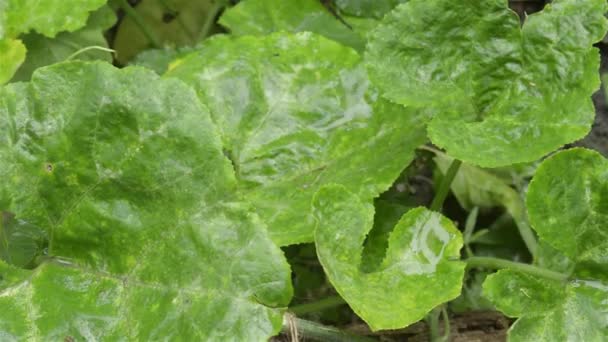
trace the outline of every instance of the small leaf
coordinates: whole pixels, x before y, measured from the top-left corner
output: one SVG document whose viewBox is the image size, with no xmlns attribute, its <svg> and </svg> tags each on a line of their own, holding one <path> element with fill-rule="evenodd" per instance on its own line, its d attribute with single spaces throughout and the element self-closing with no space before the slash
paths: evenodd
<svg viewBox="0 0 608 342">
<path fill-rule="evenodd" d="M 54 38 L 60 31 L 74 31 L 85 25 L 89 13 L 103 6 L 107 0 L 0 0 L 0 86 L 10 80 L 19 67 L 24 62 L 26 55 L 26 48 L 20 40 L 15 40 L 20 34 L 27 33 L 33 30 L 47 37 Z"/>
<path fill-rule="evenodd" d="M 309 33 L 292 34 L 282 32 L 260 37 L 246 36 L 242 37 L 216 36 L 206 41 L 198 51 L 173 63 L 174 67 L 165 76 L 179 78 L 196 89 L 202 102 L 209 106 L 213 120 L 221 130 L 225 149 L 235 167 L 240 190 L 245 198 L 256 205 L 259 213 L 268 224 L 273 240 L 281 245 L 312 241 L 314 224 L 310 212 L 310 205 L 313 195 L 323 184 L 334 183 L 343 184 L 366 200 L 374 198 L 387 189 L 413 158 L 415 148 L 425 142 L 422 114 L 388 102 L 379 97 L 375 88 L 370 85 L 366 72 L 356 52 L 323 37 Z"/>
<path fill-rule="evenodd" d="M 61 341 L 69 336 L 76 340 L 223 340 L 256 341 L 266 340 L 280 330 L 283 310 L 292 295 L 288 266 L 280 250 L 267 236 L 266 228 L 249 204 L 238 199 L 234 172 L 222 153 L 221 141 L 207 111 L 190 88 L 176 80 L 161 80 L 153 72 L 140 68 L 117 69 L 106 63 L 71 62 L 38 69 L 29 83 L 14 83 L 0 89 L 0 161 L 0 178 L 10 182 L 0 182 L 0 205 L 20 219 L 44 228 L 50 238 L 47 259 L 31 272 L 17 272 L 0 261 L 0 285 L 0 312 L 12 313 L 0 316 L 0 336 L 8 340 Z"/>
<path fill-rule="evenodd" d="M 362 202 L 358 197 L 339 185 L 329 185 L 320 189 L 313 200 L 313 208 L 317 223 L 315 238 L 318 256 L 330 280 L 336 289 L 356 313 L 368 323 L 373 330 L 402 328 L 423 318 L 430 310 L 443 303 L 455 298 L 460 294 L 464 273 L 464 263 L 458 261 L 462 244 L 461 234 L 447 218 L 423 208 L 418 208 L 411 210 L 401 218 L 390 237 L 386 257 L 378 270 L 367 274 L 361 270 L 362 244 L 373 223 L 373 206 L 369 203 Z"/>
<path fill-rule="evenodd" d="M 574 280 L 566 284 L 554 281 L 521 274 L 510 270 L 502 270 L 497 273 L 488 277 L 484 285 L 484 294 L 490 298 L 503 313 L 510 316 L 520 317 L 509 330 L 509 341 L 515 342 L 540 341 L 605 341 L 608 337 L 608 305 L 605 300 L 608 296 L 608 285 L 595 281 Z"/>
<path fill-rule="evenodd" d="M 511 328 L 509 334 L 511 341 L 603 341 L 608 339 L 608 272 L 608 224 L 608 161 L 595 151 L 576 148 L 558 153 L 543 161 L 529 187 L 527 198 L 528 213 L 533 227 L 541 238 L 536 261 L 537 265 L 570 275 L 569 279 L 564 282 L 549 280 L 529 274 L 523 274 L 510 270 L 503 270 L 489 277 L 484 284 L 484 294 L 494 302 L 499 310 L 510 316 L 521 317 Z"/>
<path fill-rule="evenodd" d="M 605 0 L 559 0 L 547 5 L 543 11 L 527 17 L 522 27 L 518 17 L 504 0 L 476 1 L 411 0 L 389 13 L 370 36 L 365 56 L 372 81 L 379 86 L 384 96 L 394 102 L 406 105 L 433 108 L 435 113 L 428 126 L 429 137 L 435 145 L 446 149 L 450 156 L 481 167 L 495 167 L 536 160 L 563 145 L 584 137 L 591 128 L 595 114 L 590 96 L 600 87 L 597 72 L 599 65 L 598 50 L 592 46 L 606 34 L 607 22 L 604 16 L 607 6 Z"/>
<path fill-rule="evenodd" d="M 7 0 L 6 7 L 3 8 L 4 16 L 0 18 L 0 36 L 14 37 L 22 33 L 26 33 L 32 30 L 51 38 L 61 31 L 74 31 L 85 25 L 89 13 L 103 6 L 107 0 Z"/>
<path fill-rule="evenodd" d="M 24 61 L 26 54 L 26 49 L 22 42 L 22 41 L 14 39 L 0 39 L 0 86 L 10 80 L 13 75 Z"/>
<path fill-rule="evenodd" d="M 542 163 L 530 185 L 527 197 L 527 206 L 531 224 L 542 239 L 574 261 L 580 268 L 584 262 L 588 267 L 601 267 L 604 271 L 604 279 L 608 281 L 608 225 L 608 161 L 595 151 L 583 149 L 572 149 L 554 155 Z"/>
<path fill-rule="evenodd" d="M 104 6 L 91 14 L 85 27 L 73 32 L 61 32 L 54 38 L 50 38 L 38 33 L 29 33 L 21 37 L 27 49 L 27 57 L 25 61 L 18 70 L 11 81 L 28 81 L 34 71 L 38 68 L 66 60 L 67 58 L 80 49 L 92 46 L 98 46 L 108 48 L 107 42 L 104 36 L 104 30 L 108 29 L 113 26 L 116 20 L 116 15 L 108 6 Z M 108 62 L 112 62 L 112 55 L 108 52 L 96 50 L 80 54 L 75 58 L 83 60 L 103 60 Z"/>
</svg>

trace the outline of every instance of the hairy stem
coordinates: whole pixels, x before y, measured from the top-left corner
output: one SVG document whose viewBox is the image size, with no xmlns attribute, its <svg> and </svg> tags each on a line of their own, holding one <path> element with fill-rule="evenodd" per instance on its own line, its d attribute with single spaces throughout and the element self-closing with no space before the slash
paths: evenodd
<svg viewBox="0 0 608 342">
<path fill-rule="evenodd" d="M 462 163 L 460 160 L 454 159 L 446 173 L 446 174 L 437 190 L 434 198 L 431 204 L 430 209 L 434 211 L 440 211 L 446 198 L 448 194 L 452 183 Z"/>
<path fill-rule="evenodd" d="M 148 26 L 143 19 L 128 2 L 127 0 L 119 0 L 119 5 L 125 12 L 129 17 L 133 19 L 135 23 L 146 37 L 151 44 L 156 48 L 161 48 L 162 46 L 160 42 L 156 37 L 151 27 Z"/>
<path fill-rule="evenodd" d="M 314 312 L 317 312 L 332 308 L 346 304 L 345 300 L 339 296 L 330 296 L 332 297 L 325 298 L 318 301 L 299 305 L 293 306 L 288 310 L 297 315 L 302 315 Z"/>
<path fill-rule="evenodd" d="M 463 261 L 466 261 L 468 267 L 480 267 L 492 269 L 509 269 L 532 275 L 548 279 L 560 281 L 566 281 L 569 277 L 569 275 L 553 271 L 533 265 L 510 261 L 503 259 L 488 257 L 471 257 Z"/>
<path fill-rule="evenodd" d="M 290 336 L 291 340 L 315 340 L 327 342 L 377 342 L 377 339 L 353 334 L 333 327 L 325 326 L 321 324 L 298 318 L 290 314 L 285 314 L 283 322 L 283 327 L 282 332 L 287 335 Z"/>
</svg>

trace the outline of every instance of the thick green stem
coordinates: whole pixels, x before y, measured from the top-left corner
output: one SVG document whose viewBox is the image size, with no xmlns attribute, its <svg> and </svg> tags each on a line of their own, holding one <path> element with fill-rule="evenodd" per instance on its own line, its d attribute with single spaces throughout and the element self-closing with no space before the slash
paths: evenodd
<svg viewBox="0 0 608 342">
<path fill-rule="evenodd" d="M 429 327 L 430 339 L 431 342 L 439 342 L 441 341 L 439 329 L 439 319 L 441 311 L 439 308 L 436 308 L 427 315 L 426 320 Z"/>
<path fill-rule="evenodd" d="M 377 339 L 353 334 L 347 332 L 339 329 L 322 325 L 314 322 L 301 319 L 289 314 L 285 314 L 283 322 L 283 333 L 289 336 L 291 336 L 292 340 L 313 340 L 327 342 L 378 342 Z"/>
<path fill-rule="evenodd" d="M 119 5 L 125 12 L 129 17 L 133 19 L 135 23 L 153 46 L 153 47 L 157 48 L 161 48 L 163 46 L 160 42 L 156 37 L 152 29 L 146 24 L 144 20 L 126 0 L 119 0 Z"/>
<path fill-rule="evenodd" d="M 451 164 L 437 191 L 430 207 L 431 210 L 436 211 L 440 211 L 446 198 L 448 194 L 452 183 L 462 163 L 460 160 L 454 159 Z"/>
<path fill-rule="evenodd" d="M 345 300 L 339 296 L 334 296 L 325 298 L 315 302 L 298 305 L 289 308 L 289 311 L 297 315 L 302 315 L 314 312 L 317 312 L 332 308 L 346 304 Z"/>
<path fill-rule="evenodd" d="M 569 277 L 569 275 L 553 271 L 543 268 L 528 264 L 520 263 L 498 258 L 486 257 L 471 257 L 465 260 L 468 267 L 480 267 L 492 269 L 509 269 L 532 275 L 548 279 L 560 281 L 566 281 Z"/>
</svg>

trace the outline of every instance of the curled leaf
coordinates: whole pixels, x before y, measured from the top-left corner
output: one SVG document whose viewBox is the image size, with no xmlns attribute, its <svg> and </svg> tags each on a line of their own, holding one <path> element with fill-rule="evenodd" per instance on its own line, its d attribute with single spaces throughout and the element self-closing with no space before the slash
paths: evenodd
<svg viewBox="0 0 608 342">
<path fill-rule="evenodd" d="M 360 317 L 368 323 L 373 330 L 402 328 L 421 319 L 433 308 L 458 296 L 461 290 L 464 273 L 464 263 L 458 261 L 463 242 L 461 234 L 451 222 L 440 214 L 421 208 L 411 210 L 403 216 L 390 236 L 386 256 L 379 268 L 373 272 L 368 273 L 361 271 L 363 242 L 373 223 L 373 206 L 369 203 L 362 202 L 358 197 L 339 185 L 329 185 L 320 189 L 313 200 L 313 209 L 317 222 L 315 237 L 318 257 L 334 287 Z"/>
</svg>

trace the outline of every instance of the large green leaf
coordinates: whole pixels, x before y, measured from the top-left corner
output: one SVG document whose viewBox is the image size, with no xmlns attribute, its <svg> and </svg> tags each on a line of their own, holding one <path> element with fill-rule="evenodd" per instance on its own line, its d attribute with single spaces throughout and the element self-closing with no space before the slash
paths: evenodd
<svg viewBox="0 0 608 342">
<path fill-rule="evenodd" d="M 330 281 L 355 312 L 375 330 L 401 328 L 422 319 L 428 312 L 438 305 L 455 298 L 460 294 L 464 273 L 464 263 L 458 261 L 462 244 L 461 234 L 448 219 L 439 214 L 421 207 L 411 210 L 403 216 L 390 236 L 386 257 L 378 270 L 368 273 L 361 271 L 362 245 L 366 235 L 372 227 L 374 212 L 372 202 L 364 202 L 340 185 L 329 185 L 320 189 L 313 201 L 313 209 L 318 223 L 315 232 L 315 240 L 318 256 Z"/>
<path fill-rule="evenodd" d="M 530 274 L 521 274 L 511 270 L 503 270 L 489 277 L 484 286 L 484 293 L 508 316 L 521 317 L 510 330 L 509 336 L 511 341 L 604 341 L 608 339 L 608 259 L 608 205 L 608 161 L 596 152 L 580 148 L 558 153 L 542 163 L 529 188 L 527 203 L 531 223 L 542 239 L 537 264 L 569 275 L 569 279 L 564 282 L 544 279 Z"/>
<path fill-rule="evenodd" d="M 25 50 L 22 43 L 14 39 L 23 33 L 27 33 L 33 30 L 47 37 L 55 37 L 60 31 L 73 31 L 85 25 L 90 12 L 102 7 L 107 0 L 0 0 L 0 84 L 4 83 L 10 79 L 25 59 Z"/>
<path fill-rule="evenodd" d="M 273 240 L 281 245 L 313 241 L 313 222 L 310 212 L 311 198 L 320 186 L 329 183 L 343 184 L 366 200 L 373 198 L 388 188 L 412 159 L 414 150 L 425 139 L 421 116 L 408 109 L 381 99 L 369 82 L 365 71 L 356 52 L 323 37 L 308 33 L 290 34 L 283 32 L 261 37 L 237 37 L 222 36 L 211 38 L 198 51 L 181 60 L 174 62 L 174 68 L 166 76 L 180 78 L 197 90 L 202 102 L 208 104 L 212 117 L 221 130 L 225 148 L 235 167 L 240 189 L 244 196 L 257 206 L 260 214 L 268 224 Z"/>
<path fill-rule="evenodd" d="M 92 13 L 89 18 L 85 27 L 73 32 L 61 32 L 53 38 L 46 37 L 38 33 L 32 32 L 21 37 L 27 49 L 27 57 L 12 79 L 12 81 L 25 81 L 29 80 L 32 74 L 37 68 L 66 60 L 70 56 L 81 49 L 93 46 L 108 48 L 108 44 L 104 36 L 104 31 L 113 26 L 116 20 L 114 12 L 107 6 L 103 6 L 98 10 Z M 111 63 L 112 57 L 108 51 L 93 50 L 81 53 L 74 57 L 75 59 L 88 60 L 104 60 Z"/>
<path fill-rule="evenodd" d="M 307 31 L 313 32 L 334 40 L 358 50 L 363 50 L 365 43 L 365 30 L 359 30 L 354 25 L 355 31 L 342 23 L 317 0 L 284 0 L 280 1 L 270 0 L 245 0 L 225 12 L 220 19 L 219 23 L 225 26 L 235 35 L 263 35 L 278 31 L 302 32 Z M 351 18 L 357 24 L 363 20 Z"/>
<path fill-rule="evenodd" d="M 598 50 L 591 46 L 602 38 L 606 32 L 606 0 L 555 0 L 540 13 L 529 15 L 522 26 L 517 15 L 509 9 L 505 0 L 482 1 L 413 0 L 399 6 L 384 18 L 382 22 L 370 36 L 366 58 L 372 81 L 377 84 L 388 99 L 401 104 L 435 108 L 435 117 L 429 122 L 428 131 L 432 142 L 445 149 L 451 156 L 479 166 L 493 167 L 535 160 L 565 144 L 583 137 L 590 129 L 595 113 L 590 96 L 600 86 L 597 71 L 599 67 Z"/>
<path fill-rule="evenodd" d="M 281 329 L 282 310 L 273 308 L 287 305 L 291 295 L 288 266 L 279 250 L 268 237 L 263 222 L 235 195 L 236 179 L 229 162 L 222 154 L 220 139 L 206 109 L 201 105 L 194 92 L 177 80 L 160 80 L 150 71 L 140 68 L 116 69 L 109 64 L 73 62 L 43 68 L 34 73 L 31 83 L 15 83 L 0 89 L 0 143 L 1 179 L 10 181 L 0 183 L 0 209 L 10 212 L 17 218 L 46 229 L 49 234 L 48 256 L 34 271 L 20 272 L 0 263 L 0 312 L 11 312 L 0 316 L 0 335 L 5 340 L 51 341 L 56 340 L 229 340 L 250 341 L 267 339 Z"/>
</svg>

